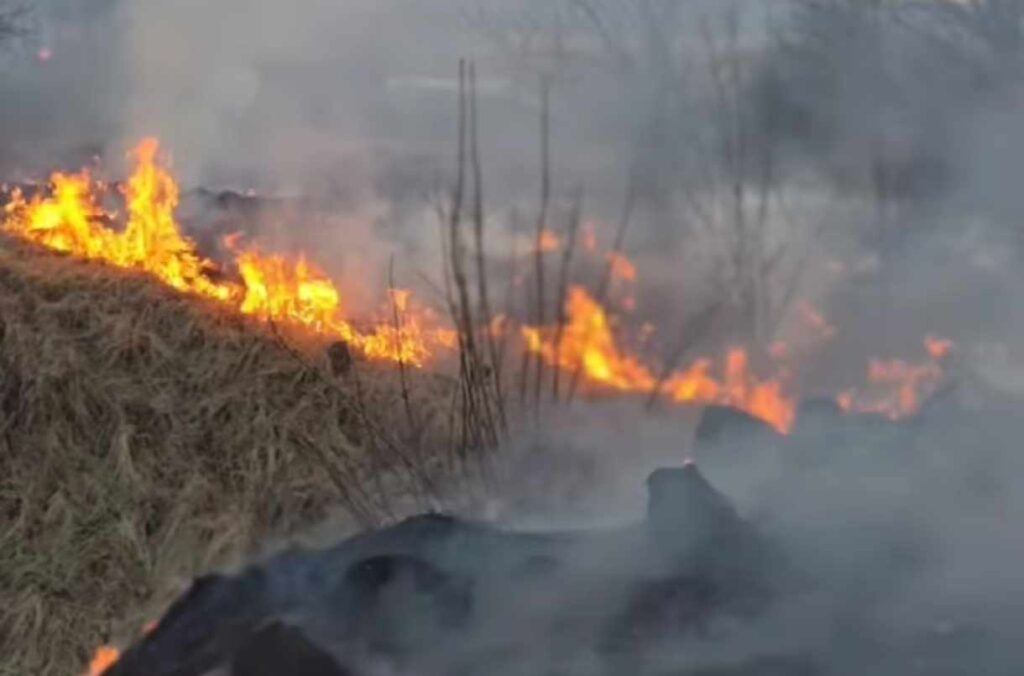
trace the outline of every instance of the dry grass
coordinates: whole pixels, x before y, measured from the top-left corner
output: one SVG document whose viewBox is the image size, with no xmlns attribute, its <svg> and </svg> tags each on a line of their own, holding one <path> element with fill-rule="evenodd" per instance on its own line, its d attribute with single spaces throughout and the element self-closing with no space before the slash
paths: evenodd
<svg viewBox="0 0 1024 676">
<path fill-rule="evenodd" d="M 175 581 L 251 553 L 257 542 L 310 525 L 341 506 L 356 527 L 404 510 L 385 496 L 406 495 L 416 508 L 435 500 L 432 476 L 448 465 L 442 453 L 451 419 L 449 383 L 419 373 L 412 384 L 417 430 L 410 429 L 394 371 L 360 364 L 353 375 L 334 377 L 321 350 L 288 346 L 271 331 L 130 274 L 79 262 L 1 241 L 0 262 L 0 674 L 71 674 L 79 670 L 96 644 L 120 636 L 177 591 Z"/>
</svg>

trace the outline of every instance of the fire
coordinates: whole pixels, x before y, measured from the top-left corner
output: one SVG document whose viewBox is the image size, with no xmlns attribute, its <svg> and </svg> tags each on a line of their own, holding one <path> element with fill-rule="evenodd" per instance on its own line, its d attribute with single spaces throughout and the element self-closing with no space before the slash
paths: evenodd
<svg viewBox="0 0 1024 676">
<path fill-rule="evenodd" d="M 83 676 L 100 676 L 117 662 L 120 658 L 120 652 L 115 648 L 108 646 L 102 646 L 96 650 L 90 662 L 87 670 Z"/>
<path fill-rule="evenodd" d="M 946 358 L 952 350 L 954 345 L 951 340 L 930 336 L 926 336 L 925 341 L 925 347 L 930 356 L 936 360 L 941 360 Z"/>
<path fill-rule="evenodd" d="M 746 351 L 736 347 L 727 353 L 724 366 L 724 378 L 718 381 L 712 373 L 712 362 L 701 359 L 686 370 L 672 374 L 662 382 L 642 360 L 624 351 L 618 344 L 605 309 L 581 287 L 571 287 L 566 302 L 567 322 L 560 333 L 547 328 L 523 327 L 522 332 L 528 349 L 550 364 L 571 372 L 580 370 L 590 383 L 620 392 L 649 393 L 656 390 L 676 404 L 718 404 L 732 406 L 764 420 L 780 432 L 789 432 L 794 420 L 796 404 L 784 394 L 780 381 L 760 381 L 751 371 Z"/>
<path fill-rule="evenodd" d="M 581 244 L 586 251 L 591 252 L 595 252 L 598 247 L 597 233 L 596 224 L 592 221 L 588 220 L 583 223 L 581 229 Z"/>
<path fill-rule="evenodd" d="M 121 267 L 138 269 L 149 273 L 175 289 L 227 301 L 238 292 L 228 284 L 211 282 L 207 275 L 213 265 L 200 257 L 193 242 L 184 236 L 175 220 L 174 214 L 179 202 L 178 186 L 170 174 L 157 164 L 158 143 L 156 139 L 144 139 L 131 154 L 137 168 L 124 189 L 129 218 L 122 234 L 98 226 L 107 237 L 108 246 L 99 252 L 100 256 Z"/>
<path fill-rule="evenodd" d="M 760 380 L 750 368 L 748 352 L 740 348 L 731 348 L 726 355 L 724 377 L 720 382 L 709 375 L 711 364 L 706 360 L 699 360 L 686 371 L 672 376 L 665 384 L 665 392 L 670 399 L 677 403 L 711 403 L 730 406 L 744 411 L 770 424 L 779 431 L 785 433 L 791 430 L 795 420 L 796 402 L 783 391 L 782 376 L 768 380 Z"/>
<path fill-rule="evenodd" d="M 261 320 L 304 328 L 327 339 L 341 339 L 369 359 L 424 366 L 438 355 L 458 349 L 457 335 L 431 310 L 418 306 L 408 290 L 394 289 L 374 321 L 358 325 L 352 321 L 342 293 L 327 274 L 306 257 L 265 253 L 233 236 L 225 241 L 234 261 L 224 271 L 200 255 L 195 243 L 184 235 L 175 217 L 180 189 L 161 157 L 157 139 L 145 139 L 130 153 L 135 169 L 121 191 L 125 206 L 123 216 L 108 211 L 110 188 L 87 172 L 53 174 L 48 190 L 29 198 L 15 189 L 3 213 L 2 229 L 53 250 L 149 274 L 178 291 L 197 295 Z M 550 364 L 573 373 L 580 371 L 590 384 L 619 392 L 656 393 L 677 404 L 716 404 L 736 407 L 764 420 L 784 433 L 792 428 L 795 412 L 790 363 L 795 347 L 788 341 L 769 345 L 768 352 L 775 362 L 776 377 L 764 380 L 754 373 L 747 350 L 730 348 L 720 365 L 705 358 L 666 376 L 618 344 L 612 322 L 604 308 L 581 287 L 571 287 L 566 300 L 567 323 L 561 327 L 521 327 L 526 348 Z M 951 341 L 929 336 L 924 343 L 930 360 L 921 366 L 894 360 L 872 360 L 865 391 L 848 390 L 837 397 L 844 409 L 880 412 L 894 418 L 914 413 L 942 376 L 941 362 L 954 347 Z M 830 339 L 837 332 L 813 306 L 803 302 L 796 309 L 814 343 Z M 637 280 L 637 267 L 620 252 L 605 253 L 613 280 L 632 284 Z M 543 229 L 536 244 L 542 252 L 560 249 L 564 244 L 556 233 Z M 593 222 L 583 223 L 582 247 L 592 253 L 598 244 Z M 504 317 L 489 328 L 494 333 L 509 331 L 511 321 Z M 636 303 L 631 293 L 617 303 L 628 309 Z M 122 221 L 122 229 L 110 226 Z"/>
<path fill-rule="evenodd" d="M 608 258 L 611 272 L 613 278 L 627 282 L 635 282 L 637 278 L 637 273 L 635 265 L 625 256 L 619 253 L 609 253 Z"/>
<path fill-rule="evenodd" d="M 547 253 L 558 251 L 562 245 L 561 239 L 557 234 L 550 230 L 544 228 L 541 232 L 535 245 L 540 252 Z"/>
<path fill-rule="evenodd" d="M 441 327 L 436 315 L 413 306 L 407 294 L 399 305 L 400 322 L 382 321 L 366 330 L 359 330 L 346 318 L 341 293 L 327 275 L 304 257 L 293 259 L 278 255 L 266 255 L 254 248 L 238 249 L 238 237 L 227 242 L 234 255 L 239 281 L 215 281 L 211 274 L 216 266 L 200 255 L 194 242 L 184 235 L 174 216 L 179 200 L 179 186 L 160 161 L 158 140 L 145 138 L 131 154 L 136 167 L 123 192 L 127 212 L 123 231 L 105 225 L 116 217 L 99 205 L 107 190 L 86 171 L 75 174 L 55 173 L 51 179 L 51 195 L 27 199 L 16 190 L 6 210 L 2 229 L 57 251 L 147 273 L 175 289 L 208 298 L 260 319 L 303 327 L 332 338 L 342 339 L 371 359 L 423 366 L 437 350 L 450 348 L 455 342 L 454 332 Z"/>
<path fill-rule="evenodd" d="M 100 676 L 118 662 L 121 656 L 121 652 L 116 648 L 106 645 L 97 648 L 90 662 L 87 670 L 83 676 Z M 159 625 L 159 620 L 151 620 L 143 625 L 139 633 L 144 637 L 148 636 L 154 632 Z"/>
<path fill-rule="evenodd" d="M 552 330 L 533 327 L 523 327 L 523 335 L 529 350 L 540 355 L 549 363 L 570 371 L 580 368 L 590 381 L 625 392 L 644 392 L 653 389 L 658 379 L 636 358 L 622 353 L 617 345 L 605 310 L 581 287 L 575 286 L 570 289 L 566 302 L 567 322 L 562 332 L 560 344 L 556 345 Z"/>
<path fill-rule="evenodd" d="M 952 351 L 954 344 L 950 340 L 928 336 L 923 343 L 930 358 L 926 363 L 915 364 L 896 359 L 871 359 L 868 370 L 868 386 L 864 391 L 851 389 L 838 394 L 837 401 L 841 408 L 846 411 L 879 414 L 895 420 L 911 416 L 919 410 L 924 400 L 934 392 L 943 376 L 942 362 Z"/>
</svg>

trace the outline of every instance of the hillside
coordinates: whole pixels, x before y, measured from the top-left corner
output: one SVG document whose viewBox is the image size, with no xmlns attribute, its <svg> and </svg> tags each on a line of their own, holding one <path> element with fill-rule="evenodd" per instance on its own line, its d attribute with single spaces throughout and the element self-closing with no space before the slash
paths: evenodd
<svg viewBox="0 0 1024 676">
<path fill-rule="evenodd" d="M 80 669 L 96 645 L 140 627 L 146 613 L 178 591 L 174 585 L 211 566 L 227 564 L 256 545 L 342 510 L 353 524 L 368 524 L 393 509 L 383 494 L 407 494 L 415 484 L 407 457 L 404 472 L 389 472 L 388 440 L 401 433 L 401 393 L 392 370 L 359 363 L 352 372 L 335 374 L 323 345 L 286 342 L 273 330 L 135 274 L 44 252 L 6 240 L 0 241 L 0 506 L 5 516 L 0 543 L 0 642 L 5 647 L 2 674 L 68 674 Z M 434 421 L 444 417 L 418 400 L 420 448 L 427 447 Z M 419 376 L 412 396 L 431 393 L 427 377 Z"/>
</svg>

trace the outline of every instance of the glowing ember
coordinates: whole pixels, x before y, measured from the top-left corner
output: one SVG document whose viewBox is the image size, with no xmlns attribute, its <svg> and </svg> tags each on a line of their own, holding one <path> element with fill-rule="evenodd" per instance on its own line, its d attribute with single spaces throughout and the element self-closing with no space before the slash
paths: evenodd
<svg viewBox="0 0 1024 676">
<path fill-rule="evenodd" d="M 237 236 L 226 242 L 234 252 L 240 282 L 214 281 L 210 274 L 215 266 L 200 256 L 193 241 L 184 236 L 174 217 L 180 195 L 176 182 L 158 160 L 159 144 L 155 139 L 146 139 L 131 153 L 136 167 L 124 190 L 128 221 L 121 232 L 103 224 L 115 218 L 98 205 L 107 188 L 86 173 L 52 175 L 50 196 L 35 196 L 30 202 L 17 190 L 5 210 L 4 230 L 55 250 L 148 273 L 175 289 L 219 301 L 260 319 L 304 327 L 331 337 L 339 337 L 371 359 L 404 362 L 418 366 L 425 364 L 438 348 L 450 348 L 455 342 L 454 332 L 440 327 L 435 315 L 413 306 L 407 292 L 399 305 L 400 323 L 382 322 L 362 332 L 345 319 L 340 291 L 322 271 L 301 256 L 294 260 L 281 256 L 265 255 L 254 249 L 237 249 Z"/>
<path fill-rule="evenodd" d="M 724 377 L 721 381 L 712 376 L 712 363 L 702 359 L 686 370 L 672 374 L 662 382 L 641 359 L 622 350 L 616 341 L 606 312 L 582 287 L 572 287 L 566 301 L 567 322 L 557 343 L 557 332 L 535 327 L 523 327 L 523 333 L 528 349 L 542 357 L 546 362 L 571 372 L 579 369 L 590 383 L 621 392 L 649 393 L 658 388 L 660 393 L 676 404 L 717 404 L 731 406 L 745 411 L 765 421 L 781 432 L 789 432 L 794 421 L 795 403 L 783 393 L 782 383 L 775 381 L 761 381 L 751 372 L 746 351 L 736 348 L 728 351 L 724 367 Z"/>
<path fill-rule="evenodd" d="M 89 664 L 88 669 L 83 676 L 100 676 L 120 659 L 120 652 L 115 648 L 108 646 L 100 646 L 96 651 Z"/>
</svg>

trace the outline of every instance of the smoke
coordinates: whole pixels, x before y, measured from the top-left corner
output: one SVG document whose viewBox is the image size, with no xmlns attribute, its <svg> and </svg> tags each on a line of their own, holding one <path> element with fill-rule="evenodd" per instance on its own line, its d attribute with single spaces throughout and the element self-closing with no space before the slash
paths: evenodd
<svg viewBox="0 0 1024 676">
<path fill-rule="evenodd" d="M 709 296 L 724 297 L 735 316 L 728 334 L 707 337 L 712 347 L 738 335 L 763 343 L 801 330 L 791 319 L 794 301 L 811 299 L 840 330 L 840 336 L 816 355 L 807 387 L 840 381 L 862 370 L 867 356 L 911 353 L 927 333 L 954 337 L 982 386 L 983 406 L 999 408 L 1023 388 L 1017 339 L 1024 327 L 1020 272 L 1024 128 L 1019 114 L 1024 57 L 1024 18 L 1006 2 L 935 2 L 930 10 L 864 2 L 619 2 L 356 0 L 113 0 L 85 3 L 51 0 L 33 6 L 33 34 L 8 42 L 0 79 L 0 171 L 12 181 L 86 163 L 99 154 L 115 174 L 124 150 L 142 134 L 160 135 L 185 186 L 244 190 L 309 199 L 259 218 L 257 230 L 273 247 L 314 252 L 347 291 L 383 285 L 392 255 L 400 255 L 403 280 L 437 274 L 440 256 L 433 199 L 450 184 L 454 167 L 457 59 L 472 58 L 477 63 L 486 194 L 495 229 L 511 230 L 513 208 L 533 219 L 539 187 L 539 82 L 546 75 L 552 87 L 553 174 L 559 202 L 582 186 L 587 214 L 615 229 L 632 179 L 636 204 L 627 246 L 643 276 L 636 319 L 662 319 L 661 347 L 670 352 L 677 323 Z M 959 412 L 909 435 L 827 420 L 806 444 L 799 463 L 773 449 L 704 449 L 701 460 L 710 478 L 806 568 L 815 585 L 710 648 L 738 657 L 781 645 L 835 659 L 836 673 L 903 673 L 908 645 L 939 644 L 966 655 L 994 649 L 984 673 L 1012 673 L 1010 658 L 1020 625 L 1021 551 L 1015 531 L 1024 509 L 1013 483 L 1021 468 L 1011 443 L 1020 432 L 1012 417 Z M 679 462 L 691 452 L 684 440 L 693 421 L 635 416 L 636 402 L 575 409 L 536 436 L 511 441 L 514 480 L 489 509 L 528 524 L 617 518 L 638 511 L 642 476 L 655 466 Z M 372 292 L 351 302 L 372 307 Z"/>
<path fill-rule="evenodd" d="M 0 15 L 14 17 L 15 35 L 0 39 L 0 165 L 5 181 L 37 178 L 54 168 L 86 164 L 121 132 L 120 118 L 114 115 L 113 101 L 122 100 L 127 90 L 123 55 L 117 35 L 121 29 L 115 3 L 107 0 L 89 3 L 88 7 L 59 0 L 45 0 L 30 4 L 10 2 L 0 3 Z"/>
<path fill-rule="evenodd" d="M 641 518 L 644 490 L 640 477 L 660 466 L 677 465 L 694 453 L 701 470 L 780 551 L 787 565 L 779 568 L 770 558 L 748 560 L 780 590 L 763 613 L 744 619 L 718 617 L 703 637 L 679 636 L 667 645 L 652 644 L 626 661 L 641 673 L 703 673 L 700 669 L 723 669 L 722 673 L 775 673 L 756 661 L 772 655 L 806 659 L 819 670 L 804 672 L 794 665 L 777 673 L 855 674 L 959 673 L 1013 674 L 1020 664 L 1022 566 L 1024 553 L 1017 530 L 1024 511 L 1017 484 L 1022 462 L 1014 441 L 1020 433 L 1015 400 L 980 386 L 973 391 L 964 386 L 917 419 L 899 423 L 808 410 L 793 435 L 782 440 L 767 430 L 749 437 L 737 419 L 718 440 L 685 441 L 685 422 L 670 418 L 631 418 L 625 407 L 608 406 L 563 416 L 542 440 L 533 440 L 561 463 L 556 470 L 533 463 L 503 487 L 508 495 L 519 496 L 525 484 L 528 498 L 520 504 L 510 499 L 498 511 L 506 524 L 527 529 L 603 528 Z M 575 602 L 557 582 L 543 592 L 554 609 Z M 632 560 L 641 574 L 654 574 L 643 552 L 634 549 Z M 594 603 L 611 609 L 624 602 L 610 593 Z M 573 665 L 568 673 L 596 673 L 594 665 Z"/>
<path fill-rule="evenodd" d="M 148 651 L 132 656 L 124 673 L 140 673 L 181 647 L 174 637 L 193 636 L 200 626 L 215 650 L 224 616 L 280 619 L 302 629 L 314 642 L 364 674 L 553 673 L 723 674 L 852 675 L 1016 673 L 1020 663 L 1022 548 L 1017 532 L 1023 505 L 1014 484 L 1022 465 L 1012 441 L 1020 430 L 1016 414 L 998 412 L 994 400 L 978 412 L 959 401 L 945 401 L 941 409 L 902 424 L 819 413 L 787 439 L 736 426 L 718 440 L 693 449 L 705 476 L 736 503 L 737 512 L 761 534 L 753 535 L 723 499 L 686 470 L 631 484 L 636 496 L 682 479 L 683 485 L 655 495 L 645 521 L 641 501 L 627 504 L 624 476 L 676 459 L 669 439 L 681 429 L 675 421 L 643 419 L 639 436 L 614 431 L 627 420 L 624 412 L 606 408 L 588 421 L 581 415 L 547 437 L 546 443 L 578 443 L 626 471 L 592 476 L 591 492 L 609 497 L 589 507 L 608 521 L 599 525 L 553 506 L 544 522 L 518 519 L 512 510 L 502 516 L 521 532 L 500 534 L 481 524 L 427 515 L 319 552 L 290 552 L 229 581 L 205 580 L 181 609 L 165 618 Z M 588 532 L 569 531 L 586 522 Z"/>
</svg>

